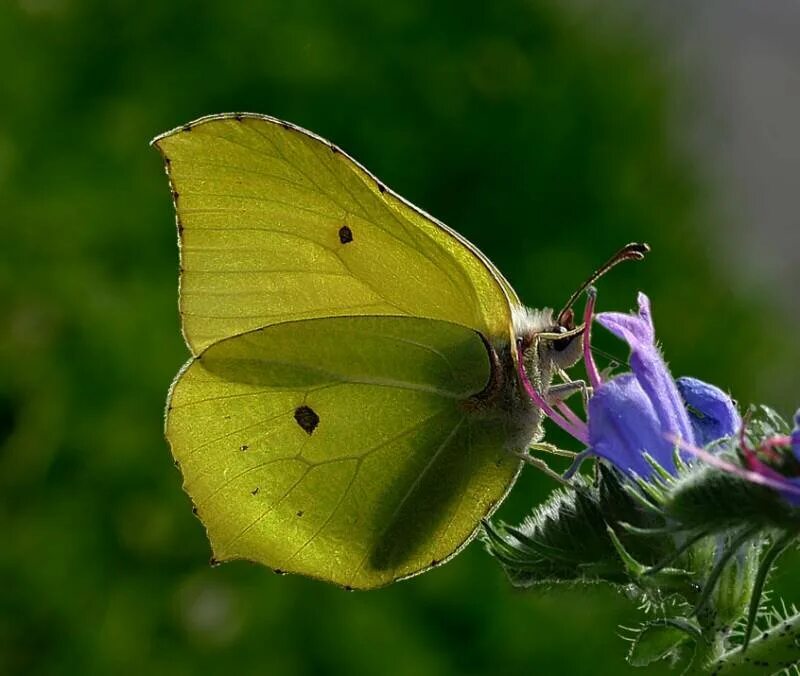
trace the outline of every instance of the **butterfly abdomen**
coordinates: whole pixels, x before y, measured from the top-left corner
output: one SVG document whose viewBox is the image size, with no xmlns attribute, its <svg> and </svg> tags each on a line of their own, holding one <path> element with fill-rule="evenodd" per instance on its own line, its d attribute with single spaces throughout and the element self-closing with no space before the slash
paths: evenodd
<svg viewBox="0 0 800 676">
<path fill-rule="evenodd" d="M 541 412 L 520 387 L 512 352 L 507 341 L 497 342 L 493 345 L 484 339 L 491 367 L 490 377 L 484 389 L 471 397 L 463 405 L 474 417 L 501 422 L 505 430 L 504 434 L 506 450 L 517 452 L 523 450 L 542 437 L 541 420 Z"/>
</svg>

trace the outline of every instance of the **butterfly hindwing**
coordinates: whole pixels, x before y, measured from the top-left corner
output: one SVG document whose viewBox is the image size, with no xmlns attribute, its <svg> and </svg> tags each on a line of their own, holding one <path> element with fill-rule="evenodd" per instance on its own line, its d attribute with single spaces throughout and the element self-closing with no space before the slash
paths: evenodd
<svg viewBox="0 0 800 676">
<path fill-rule="evenodd" d="M 476 413 L 470 401 L 486 387 L 492 375 L 486 345 L 475 331 L 444 321 L 402 317 L 341 317 L 280 323 L 221 341 L 190 362 L 175 381 L 168 409 L 167 436 L 184 475 L 185 485 L 206 527 L 217 560 L 240 558 L 358 588 L 372 588 L 423 571 L 447 559 L 472 537 L 481 518 L 490 513 L 512 485 L 520 464 L 505 451 L 503 419 Z"/>
</svg>

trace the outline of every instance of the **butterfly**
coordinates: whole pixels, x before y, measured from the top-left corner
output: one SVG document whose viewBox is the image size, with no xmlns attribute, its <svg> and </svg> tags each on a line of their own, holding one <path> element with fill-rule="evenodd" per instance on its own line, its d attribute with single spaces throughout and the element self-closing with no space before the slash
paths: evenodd
<svg viewBox="0 0 800 676">
<path fill-rule="evenodd" d="M 153 142 L 163 156 L 176 210 L 180 256 L 179 304 L 183 335 L 192 354 L 171 385 L 166 411 L 165 434 L 217 560 L 245 559 L 352 588 L 376 588 L 439 566 L 460 551 L 504 499 L 521 470 L 520 453 L 542 436 L 542 412 L 521 389 L 518 377 L 520 360 L 538 392 L 548 393 L 554 374 L 579 359 L 581 340 L 569 313 L 525 309 L 509 283 L 484 254 L 457 233 L 399 196 L 335 145 L 297 126 L 255 113 L 207 116 L 157 137 Z M 557 340 L 535 340 L 539 335 L 564 335 Z"/>
</svg>

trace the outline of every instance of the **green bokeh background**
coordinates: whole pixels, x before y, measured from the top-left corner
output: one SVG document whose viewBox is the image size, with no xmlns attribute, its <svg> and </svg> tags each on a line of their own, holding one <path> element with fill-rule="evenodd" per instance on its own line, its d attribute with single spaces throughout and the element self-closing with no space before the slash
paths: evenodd
<svg viewBox="0 0 800 676">
<path fill-rule="evenodd" d="M 169 381 L 188 355 L 180 337 L 176 303 L 177 257 L 172 209 L 160 159 L 146 144 L 155 134 L 204 114 L 236 110 L 258 111 L 290 120 L 335 141 L 400 193 L 453 226 L 486 251 L 530 305 L 559 305 L 589 270 L 625 241 L 646 240 L 654 247 L 649 262 L 616 270 L 600 287 L 601 308 L 628 309 L 640 287 L 651 295 L 659 334 L 676 374 L 690 373 L 728 387 L 741 401 L 767 400 L 789 413 L 788 381 L 775 385 L 760 374 L 780 373 L 794 353 L 790 336 L 763 331 L 779 313 L 763 298 L 731 292 L 733 271 L 715 265 L 711 234 L 717 220 L 697 168 L 680 150 L 680 134 L 669 114 L 684 84 L 663 71 L 645 33 L 598 10 L 578 14 L 555 2 L 511 0 L 478 9 L 453 0 L 433 3 L 309 2 L 141 3 L 130 0 L 17 0 L 0 3 L 0 55 L 7 66 L 0 81 L 0 586 L 0 673 L 5 674 L 453 674 L 626 674 L 617 625 L 634 623 L 636 611 L 622 595 L 601 587 L 519 593 L 509 587 L 497 565 L 475 544 L 444 568 L 374 593 L 353 593 L 239 562 L 212 569 L 202 526 L 193 516 L 162 436 L 162 407 Z M 502 510 L 510 518 L 519 517 L 551 487 L 529 470 Z M 775 578 L 791 599 L 791 582 L 784 571 Z"/>
</svg>

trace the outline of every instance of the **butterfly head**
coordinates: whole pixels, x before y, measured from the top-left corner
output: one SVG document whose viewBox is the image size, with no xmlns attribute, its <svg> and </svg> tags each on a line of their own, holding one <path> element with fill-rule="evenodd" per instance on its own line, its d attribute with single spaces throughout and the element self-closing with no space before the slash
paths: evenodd
<svg viewBox="0 0 800 676">
<path fill-rule="evenodd" d="M 540 391 L 545 391 L 556 371 L 570 367 L 580 359 L 582 354 L 584 325 L 576 326 L 573 306 L 580 296 L 596 281 L 621 262 L 628 260 L 642 260 L 650 249 L 648 245 L 643 243 L 630 243 L 623 247 L 593 273 L 574 291 L 561 311 L 556 316 L 551 309 L 535 310 L 520 307 L 515 309 L 512 316 L 516 339 L 521 359 L 530 378 Z"/>
<path fill-rule="evenodd" d="M 540 381 L 540 385 L 548 385 L 554 371 L 572 366 L 580 359 L 582 350 L 582 326 L 575 327 L 573 310 L 569 309 L 561 312 L 558 317 L 554 317 L 552 309 L 546 308 L 541 310 L 519 307 L 514 310 L 513 316 L 514 328 L 520 355 L 528 372 L 533 380 Z"/>
<path fill-rule="evenodd" d="M 564 369 L 575 365 L 581 359 L 583 344 L 583 326 L 575 327 L 574 311 L 570 308 L 560 314 L 550 332 L 561 335 L 560 337 L 542 341 L 550 351 L 550 358 L 556 368 Z"/>
</svg>

